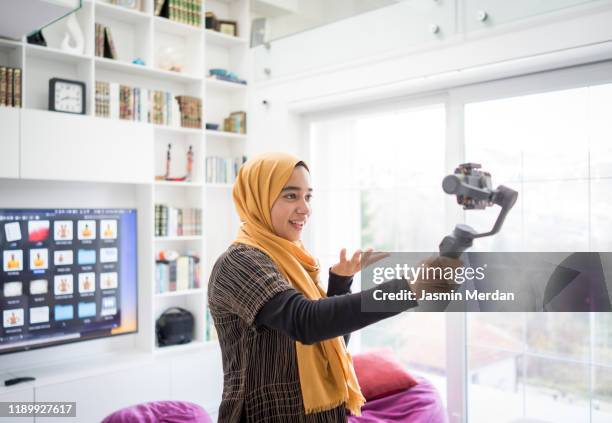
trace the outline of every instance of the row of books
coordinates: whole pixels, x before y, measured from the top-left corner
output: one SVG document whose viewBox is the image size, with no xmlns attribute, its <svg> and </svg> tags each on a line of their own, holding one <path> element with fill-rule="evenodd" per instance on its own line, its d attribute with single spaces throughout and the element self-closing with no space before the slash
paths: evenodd
<svg viewBox="0 0 612 423">
<path fill-rule="evenodd" d="M 0 106 L 17 107 L 21 107 L 22 103 L 22 70 L 19 68 L 13 68 L 0 66 Z"/>
<path fill-rule="evenodd" d="M 103 57 L 111 59 L 116 59 L 118 58 L 115 46 L 111 32 L 110 28 L 99 23 L 95 23 L 95 55 L 98 57 Z"/>
<path fill-rule="evenodd" d="M 156 271 L 155 275 L 156 281 L 156 293 L 162 293 L 173 292 L 200 288 L 200 261 L 199 257 L 188 255 L 190 256 L 181 256 L 173 260 L 156 260 Z"/>
<path fill-rule="evenodd" d="M 206 171 L 206 183 L 233 183 L 235 180 L 241 165 L 248 159 L 244 156 L 233 158 L 229 158 L 210 156 L 205 159 Z"/>
<path fill-rule="evenodd" d="M 198 208 L 177 208 L 162 204 L 155 204 L 154 231 L 156 237 L 196 236 L 202 235 L 202 211 Z"/>
<path fill-rule="evenodd" d="M 155 0 L 155 15 L 158 16 L 164 17 L 177 22 L 194 26 L 201 27 L 201 20 L 202 0 Z"/>
<path fill-rule="evenodd" d="M 152 90 L 96 80 L 95 89 L 95 104 L 96 116 L 101 117 L 136 121 L 176 127 L 201 128 L 202 122 L 201 99 L 189 96 L 174 96 L 168 92 Z"/>
<path fill-rule="evenodd" d="M 224 119 L 224 131 L 242 134 L 246 134 L 246 112 L 242 111 L 239 111 L 230 113 L 230 116 Z"/>
</svg>

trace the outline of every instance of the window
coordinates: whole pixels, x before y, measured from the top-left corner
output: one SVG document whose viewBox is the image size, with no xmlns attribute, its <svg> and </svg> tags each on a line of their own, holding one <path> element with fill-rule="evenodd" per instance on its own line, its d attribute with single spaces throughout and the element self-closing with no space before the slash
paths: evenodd
<svg viewBox="0 0 612 423">
<path fill-rule="evenodd" d="M 512 212 L 512 219 L 499 236 L 486 240 L 490 250 L 525 251 L 610 251 L 609 235 L 612 231 L 608 200 L 602 192 L 611 188 L 612 138 L 612 121 L 608 116 L 612 103 L 612 85 L 598 85 L 467 104 L 465 108 L 465 143 L 467 158 L 488 164 L 486 168 L 495 169 L 498 183 L 519 187 L 521 199 Z M 612 359 L 612 328 L 609 314 L 567 313 L 513 314 L 481 314 L 468 316 L 468 401 L 470 422 L 489 422 L 493 412 L 502 412 L 506 422 L 522 416 L 552 422 L 600 422 L 612 420 Z M 467 222 L 477 225 L 483 216 L 468 215 Z"/>
<path fill-rule="evenodd" d="M 498 236 L 478 240 L 474 248 L 486 251 L 612 251 L 612 215 L 608 198 L 612 189 L 612 88 L 609 63 L 582 69 L 566 70 L 449 90 L 447 99 L 424 106 L 406 103 L 398 107 L 369 108 L 352 115 L 313 117 L 309 124 L 312 175 L 315 194 L 311 247 L 325 269 L 336 262 L 340 248 L 358 249 L 369 246 L 389 251 L 436 251 L 439 242 L 457 222 L 451 217 L 458 209 L 440 190 L 440 180 L 456 164 L 466 161 L 478 162 L 492 172 L 494 186 L 505 184 L 519 190 L 519 199 Z M 612 420 L 612 313 L 488 313 L 460 314 L 406 313 L 366 328 L 352 338 L 350 348 L 356 351 L 391 345 L 409 370 L 433 381 L 448 404 L 450 413 L 464 416 L 464 422 L 510 422 L 526 418 L 549 423 L 578 422 L 604 423 Z M 479 230 L 489 230 L 499 210 L 493 209 L 464 213 L 466 223 Z M 463 373 L 463 378 L 454 378 L 456 365 Z M 465 335 L 455 334 L 458 326 Z"/>
</svg>

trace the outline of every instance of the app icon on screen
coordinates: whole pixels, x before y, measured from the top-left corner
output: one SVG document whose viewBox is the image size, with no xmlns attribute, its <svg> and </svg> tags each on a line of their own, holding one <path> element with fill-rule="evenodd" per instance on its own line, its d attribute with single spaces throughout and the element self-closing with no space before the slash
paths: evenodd
<svg viewBox="0 0 612 423">
<path fill-rule="evenodd" d="M 96 250 L 85 250 L 82 249 L 78 250 L 78 264 L 81 265 L 91 265 L 96 263 Z"/>
<path fill-rule="evenodd" d="M 46 220 L 29 220 L 28 223 L 28 242 L 41 242 L 47 240 L 49 236 L 49 230 L 50 222 Z"/>
<path fill-rule="evenodd" d="M 55 320 L 57 321 L 68 320 L 73 319 L 74 315 L 73 305 L 55 305 L 54 312 Z"/>
<path fill-rule="evenodd" d="M 3 293 L 5 298 L 6 297 L 14 297 L 23 295 L 23 286 L 22 282 L 14 281 L 16 282 L 9 282 L 4 284 Z"/>
<path fill-rule="evenodd" d="M 3 253 L 3 268 L 5 272 L 19 271 L 23 270 L 23 250 L 5 250 Z"/>
<path fill-rule="evenodd" d="M 118 249 L 116 248 L 101 248 L 100 251 L 100 262 L 104 263 L 117 262 L 118 258 Z"/>
<path fill-rule="evenodd" d="M 41 270 L 48 269 L 48 249 L 30 249 L 30 270 Z"/>
<path fill-rule="evenodd" d="M 96 220 L 79 220 L 78 223 L 78 240 L 92 240 L 96 239 Z"/>
<path fill-rule="evenodd" d="M 22 239 L 21 230 L 19 222 L 10 222 L 12 223 L 7 223 L 4 228 L 5 230 L 5 237 L 7 242 L 13 242 L 18 241 Z"/>
<path fill-rule="evenodd" d="M 101 220 L 100 223 L 101 239 L 117 239 L 117 220 Z"/>
<path fill-rule="evenodd" d="M 14 327 L 23 326 L 24 322 L 24 309 L 13 309 L 11 310 L 4 310 L 3 315 L 3 324 L 4 328 L 9 328 Z"/>
<path fill-rule="evenodd" d="M 55 251 L 54 254 L 54 265 L 57 266 L 68 266 L 73 264 L 73 251 L 71 250 L 62 250 L 60 251 Z"/>
<path fill-rule="evenodd" d="M 91 272 L 86 273 L 80 273 L 78 277 L 79 281 L 79 293 L 86 293 L 95 292 L 95 273 Z"/>
<path fill-rule="evenodd" d="M 118 285 L 118 276 L 117 272 L 110 272 L 108 273 L 101 273 L 100 276 L 100 281 L 101 289 L 105 290 L 108 289 L 116 289 Z"/>
<path fill-rule="evenodd" d="M 102 304 L 101 315 L 104 316 L 110 315 L 114 315 L 118 312 L 117 311 L 116 297 L 103 297 L 102 300 Z"/>
<path fill-rule="evenodd" d="M 30 308 L 30 324 L 44 323 L 49 321 L 49 306 L 43 306 L 41 307 L 36 307 Z"/>
<path fill-rule="evenodd" d="M 81 318 L 92 317 L 96 315 L 96 303 L 94 302 L 89 302 L 87 303 L 79 303 L 78 306 L 78 317 Z"/>
<path fill-rule="evenodd" d="M 40 279 L 38 280 L 32 280 L 30 283 L 30 295 L 42 295 L 47 294 L 48 290 L 48 281 L 44 279 Z"/>
<path fill-rule="evenodd" d="M 55 241 L 68 241 L 73 240 L 73 222 L 68 220 L 62 221 L 54 221 L 54 237 Z"/>
<path fill-rule="evenodd" d="M 54 292 L 56 296 L 73 294 L 73 276 L 70 274 L 66 275 L 58 275 L 54 276 Z"/>
</svg>

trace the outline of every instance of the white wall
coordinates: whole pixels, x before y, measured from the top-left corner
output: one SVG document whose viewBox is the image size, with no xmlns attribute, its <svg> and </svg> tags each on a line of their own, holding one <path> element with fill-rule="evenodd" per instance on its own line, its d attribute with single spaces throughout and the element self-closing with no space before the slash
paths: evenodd
<svg viewBox="0 0 612 423">
<path fill-rule="evenodd" d="M 283 150 L 304 155 L 302 117 L 309 113 L 342 110 L 361 104 L 440 90 L 445 88 L 612 58 L 612 1 L 599 1 L 499 26 L 493 25 L 479 31 L 457 32 L 462 25 L 457 23 L 463 9 L 453 8 L 454 2 L 443 2 L 449 6 L 443 11 L 424 9 L 411 14 L 422 1 L 404 2 L 274 42 L 269 51 L 262 46 L 253 50 L 256 82 L 250 97 L 249 142 L 247 154 L 272 150 Z M 403 40 L 410 35 L 409 25 L 423 27 L 430 22 L 432 14 L 448 20 L 451 36 L 446 33 L 433 40 L 418 39 L 410 46 L 402 48 Z M 271 77 L 266 80 L 262 78 L 264 68 L 271 68 Z"/>
</svg>

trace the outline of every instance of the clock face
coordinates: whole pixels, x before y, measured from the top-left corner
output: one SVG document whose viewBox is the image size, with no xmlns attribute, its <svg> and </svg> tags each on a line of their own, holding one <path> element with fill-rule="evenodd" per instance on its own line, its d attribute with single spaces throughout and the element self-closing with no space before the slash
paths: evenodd
<svg viewBox="0 0 612 423">
<path fill-rule="evenodd" d="M 81 85 L 58 81 L 55 86 L 55 93 L 54 106 L 56 111 L 59 111 L 73 113 L 82 113 L 84 108 L 83 101 L 83 88 Z"/>
</svg>

